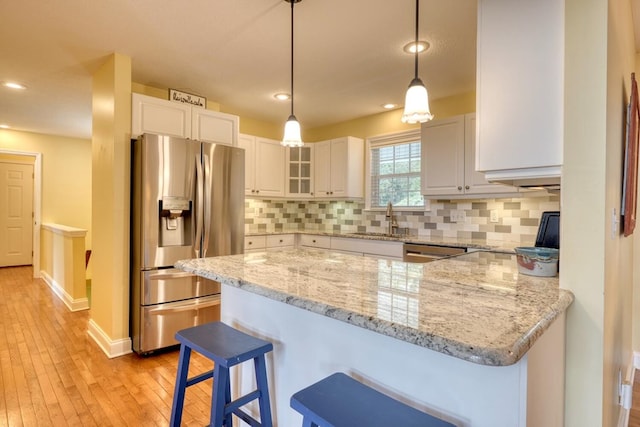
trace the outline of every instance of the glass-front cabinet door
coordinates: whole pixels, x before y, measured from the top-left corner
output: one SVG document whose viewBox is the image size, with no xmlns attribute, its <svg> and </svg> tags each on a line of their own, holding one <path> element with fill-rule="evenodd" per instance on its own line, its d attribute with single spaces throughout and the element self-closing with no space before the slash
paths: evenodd
<svg viewBox="0 0 640 427">
<path fill-rule="evenodd" d="M 313 197 L 313 184 L 312 180 L 313 174 L 313 146 L 308 144 L 300 147 L 287 148 L 287 177 L 286 192 L 288 197 L 301 198 L 309 198 Z"/>
</svg>

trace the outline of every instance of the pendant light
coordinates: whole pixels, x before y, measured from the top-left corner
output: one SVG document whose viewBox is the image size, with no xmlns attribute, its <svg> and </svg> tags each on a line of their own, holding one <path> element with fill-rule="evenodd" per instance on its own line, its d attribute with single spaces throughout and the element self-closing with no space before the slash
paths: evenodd
<svg viewBox="0 0 640 427">
<path fill-rule="evenodd" d="M 283 0 L 291 4 L 291 82 L 290 80 L 291 88 L 291 113 L 285 124 L 283 139 L 281 143 L 283 146 L 294 147 L 299 147 L 303 145 L 301 134 L 300 124 L 294 114 L 294 91 L 293 87 L 294 77 L 294 4 L 299 2 L 302 0 Z"/>
<path fill-rule="evenodd" d="M 427 89 L 422 81 L 418 76 L 418 49 L 415 49 L 414 57 L 415 59 L 415 74 L 414 78 L 411 82 L 407 91 L 405 101 L 405 108 L 401 119 L 403 123 L 410 123 L 410 124 L 426 122 L 434 118 L 430 112 Z M 419 0 L 416 1 L 415 43 L 418 44 L 419 7 Z"/>
</svg>

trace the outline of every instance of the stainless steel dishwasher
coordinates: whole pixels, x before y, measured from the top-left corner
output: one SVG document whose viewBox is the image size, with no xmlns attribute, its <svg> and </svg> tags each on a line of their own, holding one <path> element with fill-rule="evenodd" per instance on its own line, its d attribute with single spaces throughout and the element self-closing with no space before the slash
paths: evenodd
<svg viewBox="0 0 640 427">
<path fill-rule="evenodd" d="M 444 258 L 462 254 L 467 252 L 467 248 L 437 245 L 412 243 L 405 243 L 403 246 L 403 259 L 405 262 L 420 263 L 424 263 L 433 261 Z"/>
</svg>

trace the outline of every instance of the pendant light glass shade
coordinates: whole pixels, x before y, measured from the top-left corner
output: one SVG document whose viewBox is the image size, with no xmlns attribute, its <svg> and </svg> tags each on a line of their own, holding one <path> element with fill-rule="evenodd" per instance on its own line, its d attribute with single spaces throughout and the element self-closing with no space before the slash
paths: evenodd
<svg viewBox="0 0 640 427">
<path fill-rule="evenodd" d="M 403 123 L 408 123 L 412 124 L 425 122 L 433 119 L 433 115 L 430 112 L 427 90 L 420 78 L 414 78 L 411 83 L 407 91 L 405 101 L 405 108 L 401 119 Z"/>
<path fill-rule="evenodd" d="M 405 101 L 405 108 L 401 120 L 404 123 L 410 123 L 410 124 L 426 122 L 434 118 L 430 112 L 428 96 L 427 90 L 424 84 L 418 76 L 418 50 L 416 49 L 414 53 L 414 66 L 415 74 L 414 78 L 411 82 L 407 91 Z M 419 0 L 416 0 L 415 33 L 415 44 L 418 45 L 419 4 Z"/>
<path fill-rule="evenodd" d="M 294 81 L 294 4 L 299 2 L 302 0 L 284 0 L 291 4 L 291 73 L 290 75 L 291 93 L 290 97 L 291 101 L 291 112 L 285 124 L 283 140 L 281 141 L 281 145 L 291 147 L 300 147 L 304 145 L 301 138 L 301 129 L 298 121 L 294 114 L 294 89 L 293 85 Z"/>
<path fill-rule="evenodd" d="M 285 125 L 284 132 L 284 136 L 281 144 L 285 146 L 292 147 L 300 147 L 304 145 L 301 139 L 301 129 L 299 123 L 294 115 L 290 115 Z"/>
</svg>

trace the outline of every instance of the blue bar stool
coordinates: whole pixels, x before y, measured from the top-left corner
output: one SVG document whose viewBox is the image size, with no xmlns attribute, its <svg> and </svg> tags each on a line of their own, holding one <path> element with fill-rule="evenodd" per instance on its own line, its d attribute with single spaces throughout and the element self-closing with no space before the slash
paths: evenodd
<svg viewBox="0 0 640 427">
<path fill-rule="evenodd" d="M 232 413 L 252 426 L 272 427 L 272 422 L 266 370 L 265 354 L 273 350 L 273 345 L 269 342 L 253 337 L 219 322 L 213 322 L 178 331 L 175 337 L 181 344 L 170 424 L 173 427 L 180 427 L 186 388 L 213 377 L 213 385 L 210 423 L 211 427 L 232 427 Z M 257 389 L 233 401 L 231 399 L 229 368 L 251 359 L 254 361 Z M 214 362 L 214 369 L 187 379 L 191 353 L 193 349 Z M 240 408 L 255 399 L 259 401 L 260 421 L 258 421 Z"/>
<path fill-rule="evenodd" d="M 361 383 L 342 373 L 336 373 L 296 393 L 291 397 L 290 406 L 303 415 L 303 427 L 352 427 L 356 426 L 379 427 L 401 426 L 406 427 L 454 427 L 454 425 L 402 403 Z"/>
</svg>

